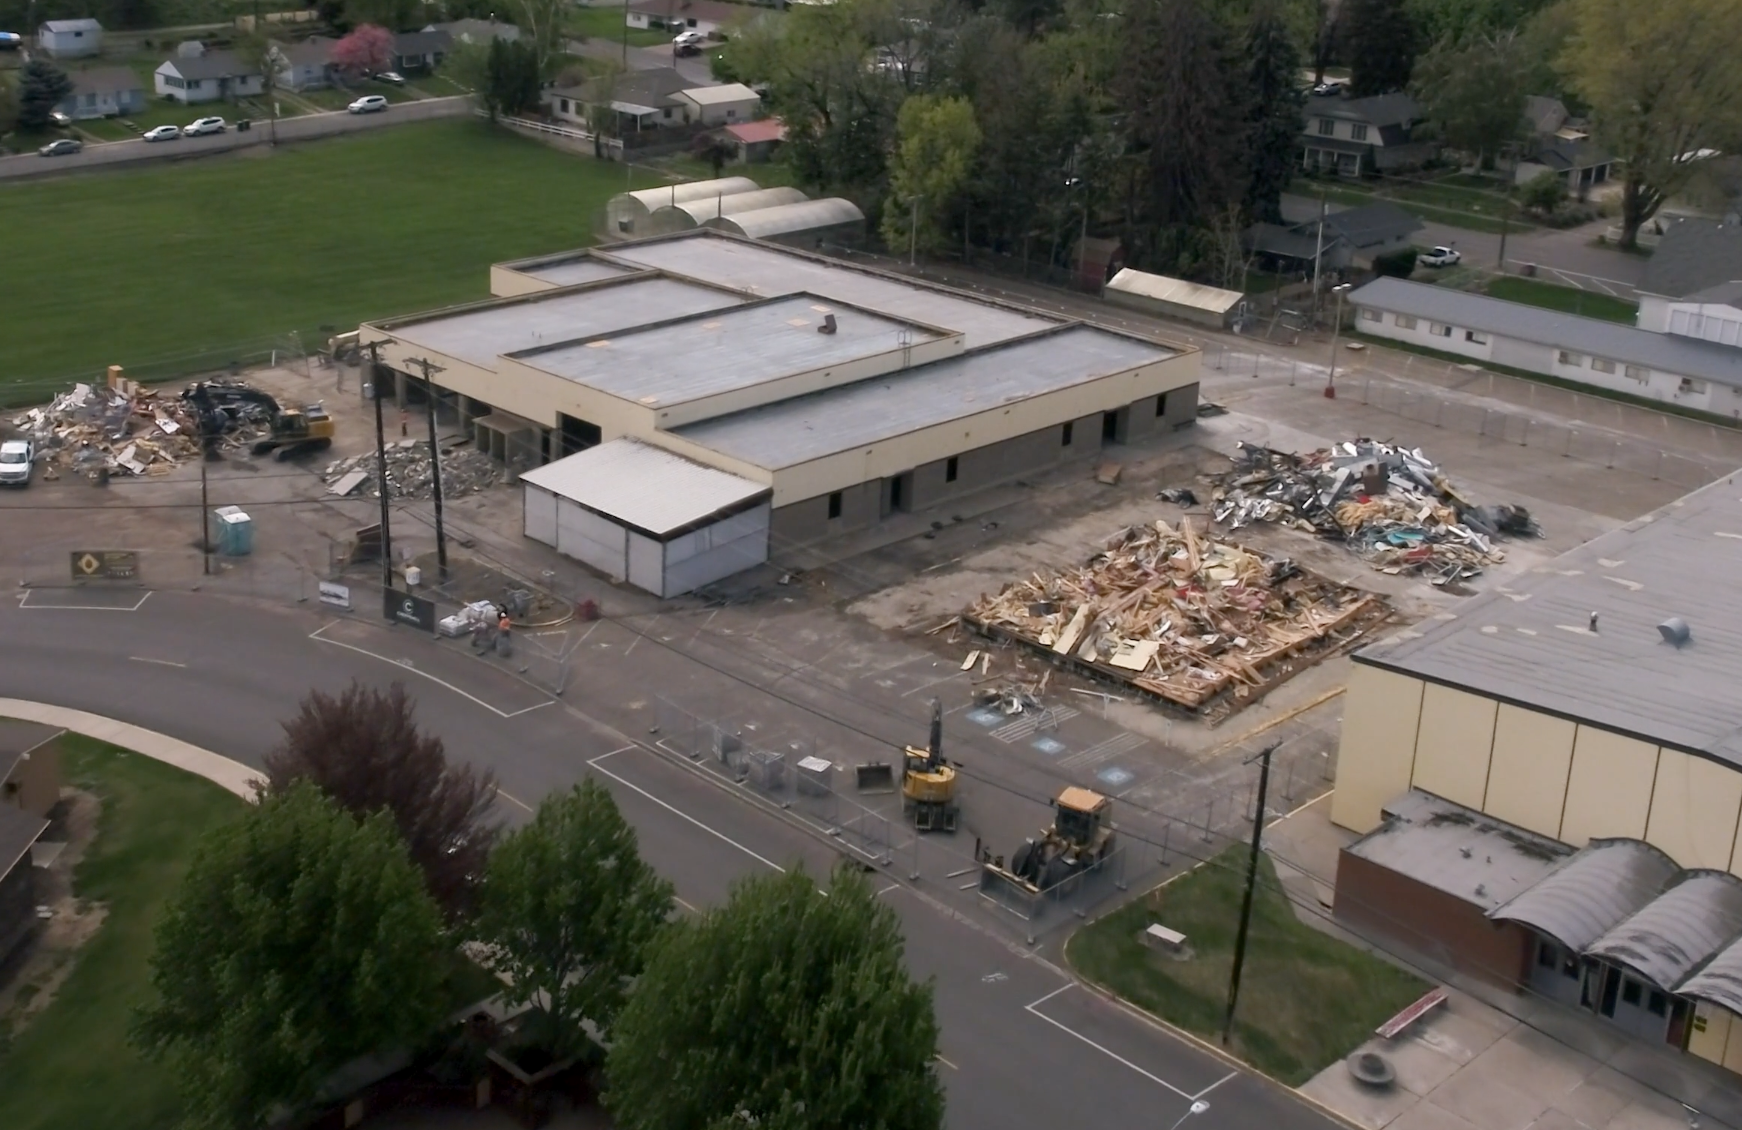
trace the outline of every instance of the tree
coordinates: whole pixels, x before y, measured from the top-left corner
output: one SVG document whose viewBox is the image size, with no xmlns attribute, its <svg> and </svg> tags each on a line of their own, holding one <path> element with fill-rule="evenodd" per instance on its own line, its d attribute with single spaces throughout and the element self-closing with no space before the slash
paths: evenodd
<svg viewBox="0 0 1742 1130">
<path fill-rule="evenodd" d="M 344 21 L 355 28 L 370 25 L 383 27 L 390 31 L 405 30 L 415 25 L 422 7 L 419 0 L 344 0 Z"/>
<path fill-rule="evenodd" d="M 1360 97 L 1404 90 L 1409 83 L 1417 50 L 1415 29 L 1402 0 L 1344 0 L 1345 10 L 1340 17 L 1351 74 L 1349 89 L 1351 95 Z"/>
<path fill-rule="evenodd" d="M 517 115 L 535 110 L 539 103 L 542 89 L 537 50 L 529 43 L 511 41 L 498 37 L 492 39 L 486 53 L 484 82 L 481 93 L 486 108 L 493 122 L 499 115 Z"/>
<path fill-rule="evenodd" d="M 27 131 L 41 131 L 49 126 L 52 112 L 73 92 L 73 83 L 66 73 L 44 59 L 34 58 L 23 67 L 18 87 L 17 126 Z"/>
<path fill-rule="evenodd" d="M 392 32 L 376 24 L 362 24 L 335 42 L 329 52 L 330 61 L 353 78 L 363 73 L 390 70 L 393 62 L 395 38 Z"/>
<path fill-rule="evenodd" d="M 16 128 L 18 123 L 19 107 L 16 91 L 10 82 L 0 82 L 0 138 L 4 138 Z"/>
<path fill-rule="evenodd" d="M 514 0 L 515 19 L 521 34 L 515 42 L 531 52 L 533 69 L 540 83 L 555 77 L 567 58 L 567 42 L 566 21 L 573 8 L 573 0 Z M 532 105 L 538 103 L 535 96 Z"/>
<path fill-rule="evenodd" d="M 1642 6 L 1627 0 L 1570 0 L 1574 31 L 1561 63 L 1575 91 L 1590 105 L 1598 138 L 1621 164 L 1621 246 L 1635 248 L 1639 228 L 1654 215 L 1665 200 L 1686 185 L 1701 163 L 1695 155 L 1702 149 L 1734 148 L 1742 129 L 1742 69 L 1735 61 L 1742 56 L 1742 0 L 1670 0 Z"/>
<path fill-rule="evenodd" d="M 669 1127 L 878 1127 L 884 1130 L 935 1130 L 942 1125 L 944 1098 L 934 1067 L 938 1034 L 930 985 L 916 983 L 903 964 L 900 924 L 892 908 L 877 900 L 865 876 L 843 866 L 824 895 L 802 870 L 750 879 L 735 888 L 726 905 L 670 924 L 612 1031 L 605 1102 L 622 1130 L 662 1130 Z"/>
<path fill-rule="evenodd" d="M 725 164 L 737 157 L 737 148 L 730 139 L 718 132 L 711 131 L 697 135 L 693 140 L 691 152 L 696 159 L 705 162 L 711 167 L 713 175 L 717 180 L 722 174 Z"/>
<path fill-rule="evenodd" d="M 1522 135 L 1525 98 L 1530 92 L 1526 85 L 1532 74 L 1515 33 L 1510 31 L 1494 35 L 1480 34 L 1461 42 L 1442 41 L 1421 58 L 1416 67 L 1413 88 L 1427 118 L 1438 126 L 1445 144 L 1474 156 L 1482 167 L 1491 167 L 1499 152 Z"/>
<path fill-rule="evenodd" d="M 1251 158 L 1244 204 L 1249 218 L 1275 223 L 1281 221 L 1280 200 L 1298 163 L 1302 97 L 1299 77 L 1301 62 L 1295 42 L 1277 4 L 1267 2 L 1255 8 L 1245 37 L 1248 150 Z"/>
<path fill-rule="evenodd" d="M 1551 170 L 1545 170 L 1524 184 L 1519 193 L 1519 203 L 1526 208 L 1546 216 L 1554 213 L 1567 197 L 1566 183 L 1560 175 Z"/>
<path fill-rule="evenodd" d="M 934 252 L 944 240 L 939 219 L 948 215 L 958 193 L 966 181 L 981 137 L 972 106 L 965 98 L 916 95 L 903 102 L 897 119 L 898 146 L 890 171 L 891 206 L 884 209 L 881 228 L 884 241 L 893 249 L 909 244 Z"/>
<path fill-rule="evenodd" d="M 283 793 L 305 778 L 354 816 L 362 819 L 385 809 L 391 816 L 433 898 L 451 918 L 465 912 L 484 870 L 497 830 L 487 822 L 496 792 L 494 776 L 447 762 L 441 738 L 418 731 L 414 705 L 402 684 L 395 682 L 386 692 L 354 683 L 337 698 L 314 690 L 302 702 L 297 716 L 282 724 L 284 739 L 264 760 L 267 796 Z"/>
<path fill-rule="evenodd" d="M 280 46 L 262 30 L 254 29 L 240 35 L 235 48 L 238 58 L 262 76 L 261 98 L 269 105 L 270 118 L 271 145 L 276 146 L 278 110 L 276 94 L 281 63 Z"/>
<path fill-rule="evenodd" d="M 307 782 L 265 797 L 239 821 L 207 835 L 157 925 L 150 964 L 154 999 L 136 1014 L 132 1039 L 147 1055 L 166 1061 L 180 1078 L 193 1125 L 220 1130 L 261 1127 L 280 1106 L 296 1109 L 309 1101 L 332 1072 L 361 1055 L 410 1046 L 427 1037 L 440 1020 L 444 944 L 439 915 L 386 814 L 356 822 Z"/>
<path fill-rule="evenodd" d="M 587 1040 L 580 1022 L 589 1020 L 602 1032 L 609 1032 L 622 1008 L 632 979 L 641 974 L 648 950 L 674 908 L 671 886 L 639 858 L 636 837 L 605 788 L 590 778 L 570 791 L 545 798 L 531 822 L 506 837 L 492 853 L 481 902 L 478 937 L 490 947 L 489 964 L 512 981 L 506 996 L 515 1003 L 538 1002 L 549 1021 L 555 1055 L 577 1053 Z"/>
</svg>

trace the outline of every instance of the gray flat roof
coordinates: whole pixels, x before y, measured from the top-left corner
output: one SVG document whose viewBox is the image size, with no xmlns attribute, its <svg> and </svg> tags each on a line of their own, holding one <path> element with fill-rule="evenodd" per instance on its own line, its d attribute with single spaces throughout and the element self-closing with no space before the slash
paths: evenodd
<svg viewBox="0 0 1742 1130">
<path fill-rule="evenodd" d="M 1172 349 L 1085 326 L 1073 326 L 1057 332 L 770 405 L 743 411 L 674 430 L 676 434 L 716 451 L 772 471 L 861 447 L 1175 356 Z M 935 319 L 950 324 L 948 311 L 935 311 Z"/>
<path fill-rule="evenodd" d="M 770 493 L 770 487 L 695 462 L 662 449 L 630 439 L 616 439 L 522 474 L 520 481 L 548 491 L 659 539 L 706 522 L 712 517 L 740 511 Z"/>
<path fill-rule="evenodd" d="M 1420 790 L 1413 790 L 1385 807 L 1383 824 L 1347 848 L 1349 853 L 1489 911 L 1546 879 L 1571 853 L 1572 849 Z"/>
<path fill-rule="evenodd" d="M 1710 380 L 1742 387 L 1742 350 L 1674 334 L 1653 332 L 1603 320 L 1572 315 L 1448 288 L 1381 276 L 1348 295 L 1354 305 L 1423 318 L 1462 329 L 1472 329 L 1671 374 Z"/>
<path fill-rule="evenodd" d="M 946 336 L 928 328 L 802 294 L 604 336 L 591 341 L 521 352 L 517 360 L 622 398 L 653 406 L 666 406 L 752 386 L 795 373 L 818 370 L 901 348 L 903 334 L 913 343 Z M 834 333 L 818 332 L 828 314 L 836 318 Z"/>
<path fill-rule="evenodd" d="M 1731 475 L 1469 600 L 1446 619 L 1409 628 L 1356 653 L 1355 660 L 1742 767 L 1742 584 L 1742 490 Z M 1657 626 L 1675 615 L 1687 620 L 1692 639 L 1679 648 L 1663 640 Z M 1598 614 L 1597 632 L 1588 630 L 1591 613 Z"/>
<path fill-rule="evenodd" d="M 599 252 L 616 260 L 652 267 L 734 289 L 752 290 L 761 297 L 805 292 L 964 333 L 970 349 L 1033 333 L 1064 321 L 1033 312 L 1015 310 L 925 286 L 735 238 L 709 234 L 688 234 L 612 246 Z"/>
<path fill-rule="evenodd" d="M 568 294 L 529 297 L 445 316 L 439 314 L 402 324 L 389 322 L 390 332 L 403 341 L 492 369 L 497 357 L 549 343 L 561 342 L 644 324 L 655 317 L 674 317 L 733 307 L 744 299 L 725 291 L 672 279 L 650 277 L 626 279 L 622 284 L 594 287 Z"/>
<path fill-rule="evenodd" d="M 520 269 L 520 273 L 559 286 L 567 286 L 620 276 L 629 272 L 628 268 L 589 256 L 583 256 L 553 262 L 543 265 Z"/>
</svg>

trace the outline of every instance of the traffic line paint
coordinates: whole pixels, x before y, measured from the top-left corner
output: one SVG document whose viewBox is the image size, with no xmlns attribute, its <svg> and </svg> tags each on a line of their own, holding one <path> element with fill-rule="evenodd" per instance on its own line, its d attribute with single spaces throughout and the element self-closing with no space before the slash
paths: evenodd
<svg viewBox="0 0 1742 1130">
<path fill-rule="evenodd" d="M 505 790 L 498 787 L 497 794 L 512 803 L 518 806 L 528 812 L 533 812 L 534 808 Z"/>
<path fill-rule="evenodd" d="M 92 605 L 30 604 L 30 597 L 40 590 L 28 589 L 20 596 L 19 605 L 20 609 L 37 610 L 80 611 L 137 612 L 151 595 L 151 590 L 147 590 L 136 603 L 130 606 L 108 605 Z"/>
<path fill-rule="evenodd" d="M 130 661 L 167 666 L 177 668 L 186 668 L 187 664 L 173 661 L 148 657 L 133 656 L 129 656 Z"/>
<path fill-rule="evenodd" d="M 553 699 L 511 712 L 507 712 L 434 675 L 424 671 L 407 661 L 386 656 L 355 645 L 325 637 L 322 633 L 338 621 L 334 621 L 311 633 L 308 638 L 326 644 L 340 647 L 376 659 L 407 671 L 432 682 L 490 711 L 502 719 L 511 719 L 550 705 Z"/>
<path fill-rule="evenodd" d="M 635 784 L 603 767 L 600 763 L 611 757 L 638 749 L 636 746 L 626 746 L 587 761 L 588 765 L 609 778 L 630 789 L 677 816 L 780 873 L 785 873 L 785 868 Z"/>
<path fill-rule="evenodd" d="M 1197 1096 L 1184 1091 L 1116 1053 L 1110 1049 L 1040 1011 L 1039 1006 L 1073 988 L 1074 984 L 1066 984 L 1025 1006 L 1027 1011 L 1140 1075 L 1189 1101 L 1195 1101 Z M 1207 1093 L 1225 1079 L 1199 1094 Z"/>
<path fill-rule="evenodd" d="M 959 1067 L 938 1052 L 934 1057 L 937 1061 L 943 1064 L 953 1070 L 959 1070 Z"/>
</svg>

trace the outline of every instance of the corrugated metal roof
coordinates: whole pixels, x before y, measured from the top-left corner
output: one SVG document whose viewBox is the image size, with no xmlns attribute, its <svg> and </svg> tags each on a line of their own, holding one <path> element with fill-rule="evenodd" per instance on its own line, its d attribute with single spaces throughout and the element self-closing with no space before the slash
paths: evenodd
<svg viewBox="0 0 1742 1130">
<path fill-rule="evenodd" d="M 1742 932 L 1742 879 L 1724 872 L 1702 870 L 1686 872 L 1682 880 L 1585 949 L 1586 954 L 1628 966 L 1665 991 L 1675 991 L 1688 974 L 1713 957 Z"/>
<path fill-rule="evenodd" d="M 1742 225 L 1686 216 L 1670 224 L 1649 259 L 1640 289 L 1646 293 L 1675 298 L 1691 295 L 1714 285 L 1742 279 Z"/>
<path fill-rule="evenodd" d="M 726 455 L 772 470 L 796 465 L 997 408 L 1175 356 L 1171 349 L 1085 326 L 1075 327 L 807 396 L 732 414 L 677 429 L 676 434 Z"/>
<path fill-rule="evenodd" d="M 703 521 L 719 513 L 732 511 L 771 491 L 768 486 L 687 459 L 632 439 L 616 439 L 522 474 L 519 481 L 537 486 L 621 523 L 661 537 Z"/>
<path fill-rule="evenodd" d="M 1472 329 L 1627 364 L 1632 364 L 1674 375 L 1706 379 L 1742 387 L 1742 350 L 1671 334 L 1653 332 L 1603 320 L 1573 315 L 1448 288 L 1381 276 L 1348 295 L 1351 305 L 1427 319 L 1461 329 Z"/>
<path fill-rule="evenodd" d="M 1186 280 L 1123 268 L 1106 284 L 1106 288 L 1158 301 L 1224 314 L 1245 299 L 1242 293 L 1191 282 Z"/>
<path fill-rule="evenodd" d="M 1345 849 L 1350 853 L 1489 911 L 1545 879 L 1572 853 L 1572 849 L 1547 837 L 1532 834 L 1468 808 L 1418 790 L 1413 790 L 1385 807 L 1383 824 Z"/>
<path fill-rule="evenodd" d="M 703 225 L 751 238 L 763 238 L 821 228 L 863 223 L 864 215 L 856 205 L 843 198 L 825 198 L 787 204 L 719 217 Z"/>
<path fill-rule="evenodd" d="M 752 179 L 740 176 L 681 183 L 624 193 L 612 198 L 608 207 L 625 200 L 633 201 L 650 212 L 660 207 L 688 201 L 759 190 L 760 186 Z"/>
<path fill-rule="evenodd" d="M 1655 847 L 1633 839 L 1596 839 L 1539 882 L 1488 913 L 1492 920 L 1517 922 L 1554 939 L 1578 953 L 1646 906 L 1678 871 L 1677 863 Z"/>
<path fill-rule="evenodd" d="M 1684 980 L 1676 991 L 1681 995 L 1714 1002 L 1742 1016 L 1742 937 L 1732 942 L 1694 975 Z"/>
<path fill-rule="evenodd" d="M 741 83 L 727 83 L 714 85 L 687 88 L 681 91 L 681 95 L 700 106 L 716 105 L 725 103 L 749 100 L 760 100 L 760 96 L 756 91 Z"/>
<path fill-rule="evenodd" d="M 1449 618 L 1406 629 L 1357 652 L 1355 660 L 1470 691 L 1742 767 L 1742 609 L 1742 492 L 1732 480 L 1722 480 L 1503 583 L 1462 605 Z M 1679 648 L 1664 641 L 1656 627 L 1672 616 L 1682 616 L 1691 627 L 1691 640 Z M 1598 631 L 1588 630 L 1591 613 L 1598 614 Z"/>
<path fill-rule="evenodd" d="M 718 217 L 805 201 L 808 197 L 798 189 L 784 186 L 769 189 L 704 198 L 661 207 L 652 213 L 652 230 L 659 234 L 692 229 Z"/>
</svg>

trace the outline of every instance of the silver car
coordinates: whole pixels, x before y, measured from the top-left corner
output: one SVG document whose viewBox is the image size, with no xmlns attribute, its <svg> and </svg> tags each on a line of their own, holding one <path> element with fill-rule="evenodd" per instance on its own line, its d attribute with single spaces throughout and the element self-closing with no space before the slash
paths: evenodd
<svg viewBox="0 0 1742 1130">
<path fill-rule="evenodd" d="M 0 485 L 15 486 L 29 486 L 33 472 L 34 452 L 31 442 L 27 440 L 8 440 L 0 443 Z"/>
</svg>

